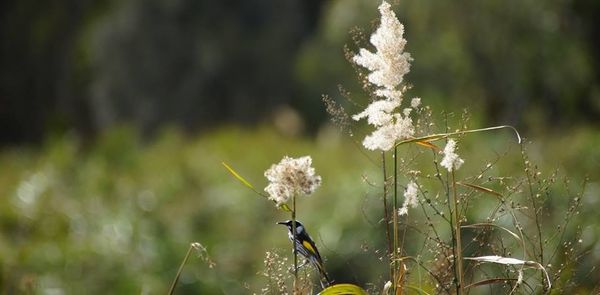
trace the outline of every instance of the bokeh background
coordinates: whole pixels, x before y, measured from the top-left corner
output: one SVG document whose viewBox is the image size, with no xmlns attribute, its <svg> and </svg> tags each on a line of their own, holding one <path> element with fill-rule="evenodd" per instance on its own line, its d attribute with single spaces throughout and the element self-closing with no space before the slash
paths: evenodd
<svg viewBox="0 0 600 295">
<path fill-rule="evenodd" d="M 266 184 L 262 172 L 285 155 L 296 156 L 310 154 L 325 183 L 315 195 L 301 201 L 299 214 L 321 246 L 330 271 L 339 281 L 379 284 L 386 268 L 380 264 L 377 250 L 383 247 L 378 190 L 362 179 L 376 179 L 379 171 L 349 138 L 330 124 L 321 99 L 322 93 L 340 99 L 340 83 L 359 102 L 366 102 L 353 68 L 344 57 L 344 46 L 355 52 L 356 26 L 367 36 L 376 26 L 378 0 L 273 0 L 237 1 L 175 0 L 68 0 L 44 1 L 21 0 L 0 2 L 0 235 L 1 292 L 8 294 L 29 293 L 56 294 L 165 293 L 191 241 L 204 244 L 216 267 L 193 258 L 183 274 L 178 291 L 206 294 L 259 292 L 265 281 L 261 274 L 265 250 L 289 254 L 285 230 L 273 224 L 288 217 L 240 185 L 221 166 L 222 160 L 230 164 L 261 189 Z M 407 80 L 414 86 L 409 95 L 418 96 L 438 114 L 442 112 L 459 114 L 468 107 L 472 128 L 501 124 L 515 125 L 529 141 L 530 158 L 544 171 L 568 176 L 575 192 L 586 176 L 590 178 L 584 194 L 584 207 L 569 235 L 582 238 L 581 249 L 586 258 L 571 269 L 582 291 L 592 290 L 600 276 L 593 265 L 600 265 L 599 227 L 596 213 L 600 183 L 600 2 L 592 0 L 528 0 L 447 2 L 404 0 L 395 2 L 394 9 L 406 28 L 407 49 L 415 59 Z M 518 147 L 510 136 L 501 132 L 465 139 L 464 158 L 478 168 L 502 150 L 519 159 Z M 553 221 L 559 222 L 570 195 L 562 190 L 551 194 L 545 219 L 551 232 Z M 517 161 L 508 159 L 502 175 L 522 174 Z"/>
</svg>

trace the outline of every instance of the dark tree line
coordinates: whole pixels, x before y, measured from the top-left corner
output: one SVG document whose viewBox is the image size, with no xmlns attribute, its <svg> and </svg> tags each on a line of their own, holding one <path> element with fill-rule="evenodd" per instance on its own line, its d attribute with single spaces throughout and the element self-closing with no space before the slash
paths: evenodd
<svg viewBox="0 0 600 295">
<path fill-rule="evenodd" d="M 347 83 L 352 70 L 343 59 L 341 46 L 351 43 L 349 29 L 357 23 L 370 30 L 369 21 L 375 18 L 374 1 L 266 0 L 256 1 L 160 0 L 61 0 L 51 1 L 13 0 L 0 3 L 0 143 L 37 142 L 51 133 L 74 130 L 83 136 L 91 136 L 115 124 L 130 122 L 149 135 L 164 123 L 175 123 L 196 130 L 231 121 L 246 123 L 260 122 L 276 106 L 286 104 L 300 110 L 312 129 L 326 119 L 319 100 L 320 93 L 334 94 L 337 83 Z M 515 1 L 467 1 L 459 5 L 429 1 L 397 1 L 396 11 L 406 25 L 410 51 L 417 61 L 409 77 L 417 94 L 434 100 L 463 99 L 467 104 L 474 100 L 482 102 L 488 121 L 521 124 L 533 113 L 542 122 L 566 125 L 575 123 L 598 124 L 600 117 L 600 84 L 599 3 L 591 0 L 557 1 Z"/>
</svg>

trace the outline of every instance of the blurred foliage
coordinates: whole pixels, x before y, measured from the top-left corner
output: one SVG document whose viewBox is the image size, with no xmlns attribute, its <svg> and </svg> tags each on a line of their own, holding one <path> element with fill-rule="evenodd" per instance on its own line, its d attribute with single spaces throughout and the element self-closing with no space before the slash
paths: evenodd
<svg viewBox="0 0 600 295">
<path fill-rule="evenodd" d="M 46 2 L 19 0 L 0 3 L 0 143 L 0 195 L 5 196 L 0 208 L 0 290 L 5 293 L 165 293 L 191 242 L 200 242 L 216 264 L 212 269 L 203 259 L 191 259 L 180 280 L 177 292 L 209 294 L 258 292 L 265 283 L 261 273 L 266 250 L 289 254 L 286 231 L 273 223 L 289 217 L 239 184 L 220 164 L 224 160 L 259 188 L 266 184 L 262 172 L 284 156 L 311 155 L 324 183 L 315 195 L 299 201 L 299 218 L 308 226 L 326 260 L 327 269 L 338 283 L 351 282 L 371 290 L 381 288 L 386 269 L 381 260 L 385 249 L 381 220 L 378 154 L 365 154 L 328 124 L 319 98 L 323 92 L 336 97 L 341 82 L 359 103 L 364 102 L 351 65 L 344 59 L 343 46 L 356 51 L 352 38 L 367 46 L 363 32 L 374 30 L 377 2 L 364 0 L 217 1 L 167 0 L 65 0 Z M 471 1 L 459 4 L 434 1 L 397 1 L 395 10 L 406 27 L 407 49 L 416 60 L 407 79 L 416 86 L 408 94 L 420 97 L 435 110 L 457 111 L 456 105 L 469 105 L 475 128 L 493 123 L 514 124 L 535 140 L 527 145 L 530 158 L 548 176 L 556 169 L 569 178 L 549 196 L 543 231 L 552 234 L 569 205 L 569 199 L 589 174 L 582 210 L 566 233 L 569 238 L 580 237 L 585 259 L 568 268 L 581 293 L 591 292 L 600 277 L 595 266 L 600 265 L 600 233 L 595 212 L 600 190 L 600 127 L 600 53 L 598 49 L 599 3 L 593 0 L 551 1 Z M 512 137 L 501 132 L 469 136 L 462 140 L 461 153 L 467 159 L 465 176 L 501 156 L 497 175 L 523 175 L 520 152 Z M 37 146 L 7 146 L 24 141 L 39 142 Z M 467 217 L 476 221 L 486 216 L 474 210 Z M 204 134 L 190 136 L 189 129 L 202 129 Z M 409 253 L 420 245 L 416 242 L 406 246 Z M 431 168 L 431 162 L 418 164 L 424 171 Z M 479 208 L 489 208 L 485 201 L 477 200 Z M 406 238 L 419 242 L 419 237 L 410 233 Z M 239 122 L 253 127 L 230 127 Z M 311 137 L 301 137 L 305 129 Z"/>
<path fill-rule="evenodd" d="M 348 44 L 351 51 L 356 51 L 351 36 L 361 40 L 356 25 L 369 32 L 374 29 L 377 1 L 361 0 L 267 0 L 263 1 L 153 0 L 148 1 L 62 0 L 40 4 L 31 0 L 12 1 L 0 3 L 0 36 L 2 50 L 0 54 L 0 142 L 41 141 L 48 133 L 74 130 L 88 138 L 110 126 L 127 122 L 149 135 L 160 129 L 163 123 L 176 123 L 188 129 L 204 129 L 225 122 L 263 122 L 274 109 L 286 104 L 298 110 L 305 118 L 308 131 L 315 132 L 326 119 L 319 98 L 323 93 L 335 95 L 340 82 L 356 93 L 352 68 L 343 57 L 343 45 Z M 466 1 L 460 4 L 408 0 L 396 1 L 395 10 L 406 27 L 407 49 L 415 59 L 408 81 L 416 86 L 411 93 L 439 106 L 468 105 L 485 122 L 517 125 L 522 128 L 552 128 L 582 124 L 598 124 L 600 116 L 600 57 L 597 39 L 599 3 L 593 0 L 551 1 Z"/>
<path fill-rule="evenodd" d="M 102 134 L 92 146 L 84 146 L 75 135 L 49 139 L 40 148 L 22 149 L 5 149 L 0 155 L 0 195 L 4 196 L 0 211 L 0 256 L 2 292 L 10 294 L 34 290 L 41 293 L 55 292 L 97 294 L 161 293 L 167 290 L 191 242 L 201 242 L 216 265 L 213 269 L 202 259 L 191 257 L 175 293 L 226 294 L 256 292 L 266 284 L 264 277 L 256 274 L 262 271 L 265 251 L 274 251 L 291 256 L 285 229 L 275 225 L 276 221 L 287 219 L 289 215 L 275 209 L 272 203 L 256 195 L 233 178 L 220 164 L 224 160 L 260 189 L 266 184 L 262 172 L 284 155 L 297 156 L 311 154 L 317 171 L 323 178 L 323 185 L 314 195 L 299 200 L 299 216 L 316 240 L 331 275 L 339 283 L 349 282 L 368 288 L 381 288 L 387 267 L 380 259 L 386 246 L 380 220 L 382 211 L 378 184 L 380 169 L 334 129 L 328 127 L 320 130 L 314 140 L 290 137 L 268 128 L 248 129 L 224 128 L 190 140 L 175 128 L 164 129 L 156 140 L 145 144 L 132 128 L 119 128 Z M 569 237 L 580 235 L 588 255 L 572 268 L 582 290 L 590 290 L 600 276 L 593 266 L 600 264 L 600 234 L 595 211 L 599 190 L 598 175 L 600 132 L 582 129 L 568 135 L 550 135 L 527 146 L 531 161 L 539 164 L 545 176 L 557 168 L 568 174 L 574 191 L 578 191 L 585 173 L 591 173 L 582 211 L 567 232 Z M 505 154 L 496 169 L 498 175 L 523 175 L 519 149 L 510 133 L 498 133 L 467 136 L 462 142 L 461 153 L 466 160 L 464 175 L 476 171 L 501 154 Z M 569 202 L 563 189 L 552 190 L 548 205 L 548 215 L 544 217 L 544 231 L 551 235 Z M 419 236 L 409 232 L 407 251 L 418 251 Z M 475 211 L 468 219 L 478 220 L 485 217 Z M 421 163 L 424 173 L 431 169 L 431 163 Z M 424 149 L 415 145 L 404 151 Z M 378 154 L 367 154 L 376 159 Z"/>
</svg>

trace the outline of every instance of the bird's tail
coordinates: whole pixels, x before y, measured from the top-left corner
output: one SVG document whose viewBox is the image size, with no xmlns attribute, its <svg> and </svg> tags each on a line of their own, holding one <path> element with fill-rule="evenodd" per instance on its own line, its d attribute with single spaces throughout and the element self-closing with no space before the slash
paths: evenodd
<svg viewBox="0 0 600 295">
<path fill-rule="evenodd" d="M 320 278 L 321 284 L 323 288 L 324 288 L 330 285 L 332 282 L 329 277 L 326 271 L 322 262 L 320 261 L 315 261 L 314 265 L 315 265 L 319 272 L 321 277 Z"/>
</svg>

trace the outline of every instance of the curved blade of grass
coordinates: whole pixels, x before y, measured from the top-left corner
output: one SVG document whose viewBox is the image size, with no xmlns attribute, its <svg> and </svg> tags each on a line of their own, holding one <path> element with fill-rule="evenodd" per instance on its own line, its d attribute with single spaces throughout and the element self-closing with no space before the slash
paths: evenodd
<svg viewBox="0 0 600 295">
<path fill-rule="evenodd" d="M 521 238 L 515 233 L 504 227 L 491 223 L 475 223 L 477 224 L 473 224 L 462 226 L 460 227 L 463 228 L 470 228 L 489 227 L 496 227 L 501 229 L 507 232 L 508 233 L 520 242 L 521 242 Z"/>
<path fill-rule="evenodd" d="M 550 290 L 552 286 L 549 276 L 546 270 L 542 265 L 537 262 L 533 261 L 526 261 L 514 258 L 498 256 L 496 255 L 490 255 L 492 256 L 468 257 L 464 257 L 465 260 L 475 260 L 473 261 L 492 263 L 507 265 L 519 265 L 540 270 L 545 274 L 546 279 L 548 286 L 548 290 Z"/>
<path fill-rule="evenodd" d="M 260 196 L 261 196 L 268 199 L 268 196 L 262 193 L 255 189 L 255 187 L 238 173 L 230 166 L 227 163 L 223 162 L 221 163 L 228 171 L 228 172 L 244 185 Z M 277 205 L 277 207 L 284 211 L 288 212 L 292 211 L 287 204 L 279 204 L 281 205 Z M 275 201 L 272 202 L 276 203 Z"/>
<path fill-rule="evenodd" d="M 475 189 L 476 190 L 482 191 L 482 192 L 494 195 L 497 197 L 500 197 L 498 198 L 503 199 L 503 195 L 491 189 L 481 186 L 473 184 L 460 182 L 455 182 L 459 185 Z"/>
<path fill-rule="evenodd" d="M 517 279 L 513 278 L 492 278 L 490 279 L 482 280 L 471 284 L 466 286 L 465 289 L 480 286 L 492 284 L 503 283 L 507 281 L 517 281 Z"/>
<path fill-rule="evenodd" d="M 502 126 L 497 126 L 485 128 L 468 130 L 447 133 L 443 133 L 431 135 L 415 138 L 405 140 L 397 143 L 394 147 L 397 147 L 404 144 L 418 142 L 427 142 L 434 141 L 446 138 L 455 135 L 461 135 L 470 133 L 474 133 L 488 131 L 503 129 L 507 128 L 512 129 L 515 133 L 517 137 L 518 143 L 521 144 L 521 137 L 517 130 L 513 127 L 509 125 L 500 125 Z"/>
<path fill-rule="evenodd" d="M 256 193 L 264 197 L 266 197 L 265 195 L 257 191 L 251 183 L 244 178 L 238 173 L 230 166 L 226 163 L 224 162 L 220 163 L 227 169 L 229 173 L 242 183 L 244 185 L 252 190 Z"/>
<path fill-rule="evenodd" d="M 351 284 L 337 284 L 329 287 L 317 294 L 320 295 L 343 295 L 341 294 L 348 295 L 368 295 L 368 294 L 365 290 L 358 286 Z"/>
</svg>

